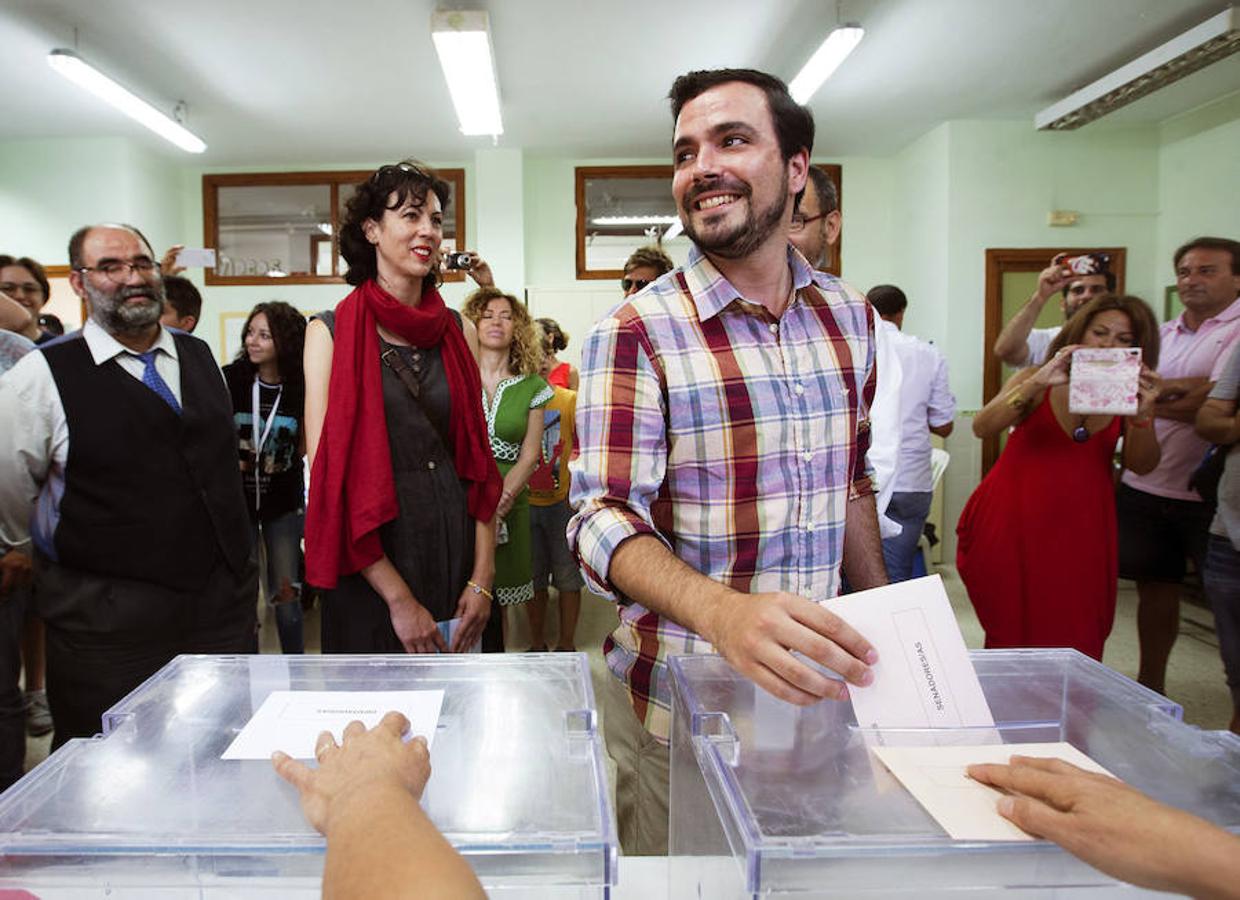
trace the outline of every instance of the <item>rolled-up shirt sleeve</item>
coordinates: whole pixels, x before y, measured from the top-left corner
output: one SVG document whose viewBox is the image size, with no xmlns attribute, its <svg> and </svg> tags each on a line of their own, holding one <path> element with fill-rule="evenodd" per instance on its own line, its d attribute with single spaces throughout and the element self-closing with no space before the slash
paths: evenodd
<svg viewBox="0 0 1240 900">
<path fill-rule="evenodd" d="M 935 350 L 936 364 L 928 405 L 928 424 L 934 427 L 940 427 L 954 420 L 956 412 L 956 399 L 950 388 L 948 374 L 948 365 L 946 359 Z"/>
<path fill-rule="evenodd" d="M 63 410 L 43 354 L 31 352 L 0 378 L 0 422 L 6 423 L 0 429 L 0 548 L 29 550 L 31 516 L 37 498 L 57 457 L 62 468 L 66 456 L 68 439 Z"/>
<path fill-rule="evenodd" d="M 619 602 L 626 600 L 609 581 L 610 560 L 621 543 L 638 534 L 651 534 L 671 546 L 653 523 L 652 507 L 663 484 L 667 467 L 666 411 L 662 381 L 652 358 L 653 352 L 639 321 L 618 313 L 597 323 L 583 345 L 576 415 L 578 456 L 570 463 L 571 481 L 570 502 L 575 511 L 567 530 L 567 538 L 592 592 Z"/>
</svg>

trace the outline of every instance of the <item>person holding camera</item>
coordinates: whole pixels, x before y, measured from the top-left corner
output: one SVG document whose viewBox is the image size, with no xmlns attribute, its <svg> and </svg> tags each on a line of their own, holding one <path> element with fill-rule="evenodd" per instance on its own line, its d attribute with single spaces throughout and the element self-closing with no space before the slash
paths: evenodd
<svg viewBox="0 0 1240 900">
<path fill-rule="evenodd" d="M 1049 345 L 1062 329 L 1058 326 L 1035 328 L 1035 324 L 1044 306 L 1055 293 L 1062 293 L 1061 307 L 1066 324 L 1078 310 L 1095 297 L 1105 293 L 1113 293 L 1116 288 L 1116 276 L 1110 269 L 1110 256 L 1101 252 L 1072 257 L 1060 252 L 1039 275 L 1037 288 L 1026 303 L 1003 328 L 993 347 L 994 354 L 1011 367 L 1038 366 L 1047 361 Z"/>
<path fill-rule="evenodd" d="M 1099 660 L 1112 625 L 1116 600 L 1118 556 L 1112 461 L 1119 436 L 1124 436 L 1123 465 L 1134 472 L 1145 473 L 1157 467 L 1161 451 L 1151 423 L 1160 383 L 1155 371 L 1159 352 L 1158 328 L 1151 309 L 1139 298 L 1104 295 L 1083 306 L 1051 344 L 1048 362 L 1020 370 L 974 418 L 973 431 L 981 439 L 1012 429 L 1002 455 L 969 499 L 958 523 L 957 566 L 986 635 L 986 648 L 1071 646 Z M 1068 384 L 1071 358 L 1076 349 L 1139 347 L 1143 357 L 1135 416 L 1075 415 L 1069 411 Z"/>
<path fill-rule="evenodd" d="M 340 232 L 341 253 L 349 264 L 347 279 L 356 289 L 334 309 L 316 316 L 307 328 L 305 355 L 305 424 L 311 476 L 306 528 L 306 581 L 325 590 L 322 615 L 322 648 L 325 653 L 465 651 L 476 643 L 490 617 L 495 544 L 493 520 L 503 486 L 493 459 L 481 407 L 476 328 L 447 307 L 438 291 L 438 259 L 449 187 L 433 170 L 409 160 L 379 168 L 350 198 Z M 450 646 L 437 623 L 459 619 Z"/>
</svg>

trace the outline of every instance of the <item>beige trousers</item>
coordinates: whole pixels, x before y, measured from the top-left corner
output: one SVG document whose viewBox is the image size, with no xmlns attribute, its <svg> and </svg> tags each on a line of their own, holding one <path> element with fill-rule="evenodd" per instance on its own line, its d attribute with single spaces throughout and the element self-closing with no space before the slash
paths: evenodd
<svg viewBox="0 0 1240 900">
<path fill-rule="evenodd" d="M 599 690 L 606 750 L 616 765 L 615 802 L 620 843 L 625 855 L 667 855 L 669 820 L 669 748 L 656 740 L 637 719 L 625 686 L 608 673 L 604 676 L 608 684 Z"/>
</svg>

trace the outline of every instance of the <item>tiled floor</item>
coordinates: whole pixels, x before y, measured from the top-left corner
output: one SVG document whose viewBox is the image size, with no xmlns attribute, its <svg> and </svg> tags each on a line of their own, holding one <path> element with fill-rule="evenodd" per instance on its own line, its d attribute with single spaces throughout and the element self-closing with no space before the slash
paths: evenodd
<svg viewBox="0 0 1240 900">
<path fill-rule="evenodd" d="M 1231 716 L 1230 697 L 1224 681 L 1212 620 L 1208 612 L 1185 602 L 1182 609 L 1180 636 L 1173 652 L 1168 675 L 1168 696 L 1184 707 L 1184 720 L 1205 729 L 1225 729 Z M 576 647 L 589 653 L 597 690 L 615 689 L 604 666 L 600 650 L 604 638 L 617 621 L 614 605 L 586 593 L 577 632 Z M 1131 583 L 1121 582 L 1116 623 L 1105 648 L 1104 663 L 1130 677 L 1135 677 L 1138 658 L 1135 621 L 1136 595 Z M 981 647 L 982 632 L 954 568 L 940 568 L 968 646 Z M 517 610 L 510 618 L 509 647 L 525 649 L 529 644 L 523 611 Z M 263 608 L 261 642 L 263 653 L 279 652 L 273 620 L 269 611 Z M 47 757 L 49 737 L 28 739 L 27 768 L 32 767 Z M 307 648 L 312 652 L 319 652 L 319 621 L 316 609 L 306 617 Z M 558 610 L 554 599 L 548 612 L 549 642 L 554 647 Z"/>
</svg>

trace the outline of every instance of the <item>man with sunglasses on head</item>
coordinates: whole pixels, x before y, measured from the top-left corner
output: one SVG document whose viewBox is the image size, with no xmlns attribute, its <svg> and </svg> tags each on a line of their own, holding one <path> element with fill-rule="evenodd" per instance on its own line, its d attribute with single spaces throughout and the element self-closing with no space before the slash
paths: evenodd
<svg viewBox="0 0 1240 900">
<path fill-rule="evenodd" d="M 232 407 L 219 369 L 205 342 L 160 326 L 164 297 L 161 273 L 147 240 L 133 226 L 108 224 L 82 228 L 69 240 L 70 285 L 89 306 L 90 317 L 82 330 L 40 346 L 0 379 L 0 481 L 0 545 L 34 550 L 37 609 L 47 626 L 47 693 L 55 725 L 54 748 L 69 738 L 98 734 L 103 712 L 179 653 L 255 653 L 257 573 L 237 459 Z"/>
<path fill-rule="evenodd" d="M 626 689 L 600 691 L 608 751 L 617 764 L 617 821 L 625 853 L 667 852 L 670 719 L 669 655 L 716 651 L 768 693 L 800 705 L 847 697 L 846 684 L 872 684 L 876 652 L 861 635 L 816 602 L 837 596 L 842 571 L 857 590 L 886 584 L 867 454 L 874 382 L 873 317 L 863 296 L 832 276 L 814 271 L 789 243 L 790 225 L 805 186 L 815 130 L 811 112 L 791 99 L 784 82 L 760 71 L 731 69 L 688 73 L 672 85 L 674 199 L 691 246 L 687 262 L 627 299 L 595 325 L 583 345 L 576 425 L 580 454 L 571 465 L 574 513 L 567 534 L 593 592 L 617 601 L 620 621 L 603 647 L 610 670 Z M 826 677 L 813 662 L 839 673 L 840 679 Z"/>
<path fill-rule="evenodd" d="M 631 254 L 624 266 L 621 284 L 623 295 L 627 298 L 637 293 L 674 268 L 674 264 L 664 251 L 654 246 L 645 246 L 639 248 Z"/>
</svg>

